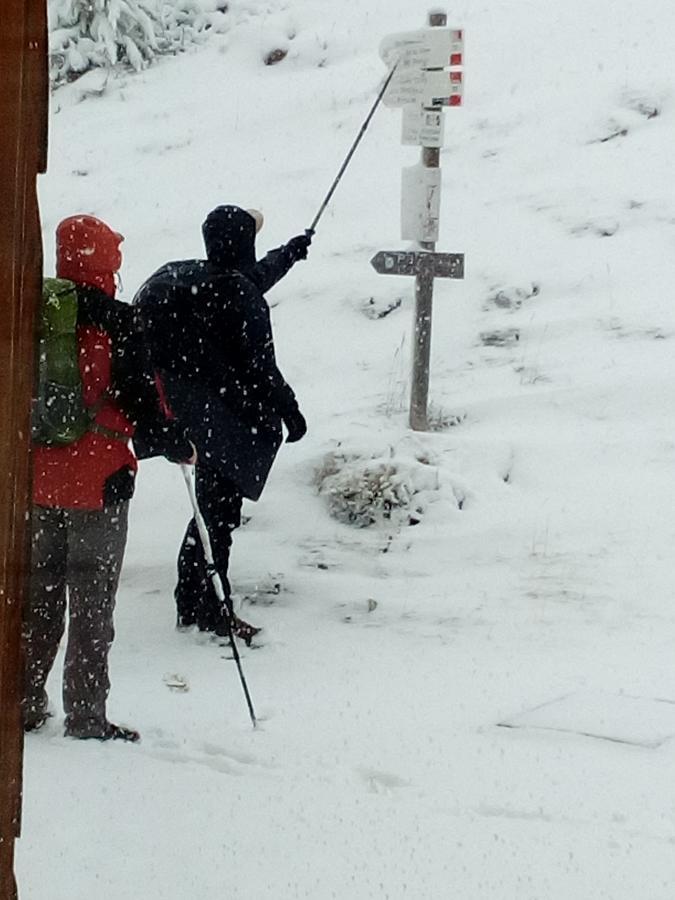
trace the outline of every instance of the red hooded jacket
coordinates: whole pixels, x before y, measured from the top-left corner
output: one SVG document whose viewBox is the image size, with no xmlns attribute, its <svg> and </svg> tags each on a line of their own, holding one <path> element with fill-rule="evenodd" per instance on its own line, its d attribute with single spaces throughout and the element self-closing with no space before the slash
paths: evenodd
<svg viewBox="0 0 675 900">
<path fill-rule="evenodd" d="M 126 469 L 131 479 L 138 468 L 136 458 L 128 443 L 135 429 L 114 400 L 105 400 L 95 418 L 96 423 L 121 436 L 116 438 L 91 430 L 77 441 L 64 447 L 33 445 L 33 502 L 41 506 L 93 510 L 104 507 L 106 483 L 112 475 Z M 111 298 L 115 297 L 115 274 L 121 266 L 120 242 L 124 239 L 97 218 L 89 216 L 75 216 L 62 221 L 57 229 L 56 270 L 58 277 L 69 279 L 77 285 L 95 287 L 101 290 Z M 78 325 L 79 363 L 83 386 L 85 404 L 90 407 L 99 402 L 104 393 L 112 388 L 112 343 L 108 334 L 94 327 Z"/>
</svg>

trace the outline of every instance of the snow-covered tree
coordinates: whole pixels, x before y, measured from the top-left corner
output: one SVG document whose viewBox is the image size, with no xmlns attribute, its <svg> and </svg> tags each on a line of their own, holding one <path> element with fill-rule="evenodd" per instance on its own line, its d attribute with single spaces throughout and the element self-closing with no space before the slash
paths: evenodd
<svg viewBox="0 0 675 900">
<path fill-rule="evenodd" d="M 111 68 L 118 64 L 126 64 L 139 71 L 159 53 L 175 52 L 203 38 L 211 28 L 221 26 L 225 6 L 207 13 L 199 0 L 49 0 L 50 28 L 50 66 L 52 82 L 56 84 L 71 80 L 94 67 Z"/>
</svg>

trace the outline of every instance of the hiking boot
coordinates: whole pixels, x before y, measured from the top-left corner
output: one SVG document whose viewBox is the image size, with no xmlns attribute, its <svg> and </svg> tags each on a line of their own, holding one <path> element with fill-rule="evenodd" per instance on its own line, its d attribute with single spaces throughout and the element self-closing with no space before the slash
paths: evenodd
<svg viewBox="0 0 675 900">
<path fill-rule="evenodd" d="M 176 621 L 176 629 L 181 632 L 187 631 L 191 628 L 196 624 L 196 620 L 194 616 L 182 615 L 178 614 Z"/>
<path fill-rule="evenodd" d="M 140 741 L 140 732 L 114 723 L 107 722 L 101 727 L 94 728 L 88 727 L 81 729 L 71 726 L 66 728 L 65 736 L 82 740 L 93 739 L 101 741 L 114 740 L 119 740 L 127 742 L 135 743 Z"/>
<path fill-rule="evenodd" d="M 38 731 L 44 726 L 48 719 L 52 717 L 52 713 L 48 711 L 44 711 L 39 713 L 33 713 L 25 717 L 23 726 L 24 732 L 29 733 Z"/>
<path fill-rule="evenodd" d="M 107 723 L 105 734 L 98 739 L 103 740 L 120 740 L 125 742 L 136 743 L 140 741 L 140 733 L 136 730 L 123 726 L 111 723 Z"/>
<path fill-rule="evenodd" d="M 47 719 L 53 715 L 48 711 L 49 701 L 48 696 L 44 688 L 40 689 L 33 686 L 29 695 L 23 698 L 21 705 L 24 732 L 30 732 L 37 731 L 44 726 Z"/>
<path fill-rule="evenodd" d="M 253 639 L 263 628 L 254 626 L 239 618 L 233 615 L 231 622 L 231 630 L 234 635 L 244 641 L 247 647 L 250 647 Z M 227 625 L 224 615 L 219 622 L 211 629 L 218 637 L 229 637 Z"/>
<path fill-rule="evenodd" d="M 233 620 L 232 630 L 235 635 L 244 641 L 247 647 L 250 647 L 253 639 L 263 628 L 254 626 L 235 616 Z"/>
</svg>

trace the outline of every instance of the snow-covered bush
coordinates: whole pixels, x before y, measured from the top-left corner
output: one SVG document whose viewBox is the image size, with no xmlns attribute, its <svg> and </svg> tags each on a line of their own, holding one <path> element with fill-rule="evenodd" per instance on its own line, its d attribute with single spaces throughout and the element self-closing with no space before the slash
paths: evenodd
<svg viewBox="0 0 675 900">
<path fill-rule="evenodd" d="M 199 0 L 49 0 L 50 54 L 50 75 L 54 85 L 72 80 L 90 69 L 98 67 L 111 68 L 118 64 L 129 65 L 138 72 L 158 54 L 178 51 L 190 44 L 201 41 L 211 29 L 222 30 L 226 5 L 208 11 Z"/>
<path fill-rule="evenodd" d="M 424 511 L 426 492 L 438 491 L 438 470 L 425 461 L 419 459 L 396 457 L 392 455 L 365 459 L 355 455 L 330 453 L 326 456 L 316 473 L 315 479 L 320 494 L 326 498 L 330 514 L 341 522 L 361 527 L 367 527 L 379 521 L 394 519 L 416 525 Z"/>
<path fill-rule="evenodd" d="M 501 309 L 512 311 L 520 309 L 524 302 L 539 295 L 541 289 L 539 284 L 535 282 L 530 282 L 529 284 L 523 285 L 498 286 L 493 288 L 486 302 L 486 309 L 493 305 Z"/>
<path fill-rule="evenodd" d="M 221 0 L 214 10 L 208 0 L 162 0 L 161 5 L 161 25 L 162 35 L 160 41 L 160 47 L 163 52 L 174 52 L 183 49 L 190 44 L 202 42 L 210 31 L 223 31 L 227 28 L 225 14 L 228 8 L 227 3 Z"/>
</svg>

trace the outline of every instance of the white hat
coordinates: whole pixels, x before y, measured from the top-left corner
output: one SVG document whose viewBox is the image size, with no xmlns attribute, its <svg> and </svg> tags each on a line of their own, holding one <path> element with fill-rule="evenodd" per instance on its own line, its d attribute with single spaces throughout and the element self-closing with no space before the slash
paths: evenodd
<svg viewBox="0 0 675 900">
<path fill-rule="evenodd" d="M 263 214 L 259 210 L 253 209 L 246 209 L 246 212 L 255 220 L 256 226 L 256 235 L 260 231 L 262 227 L 264 222 L 264 218 Z"/>
</svg>

